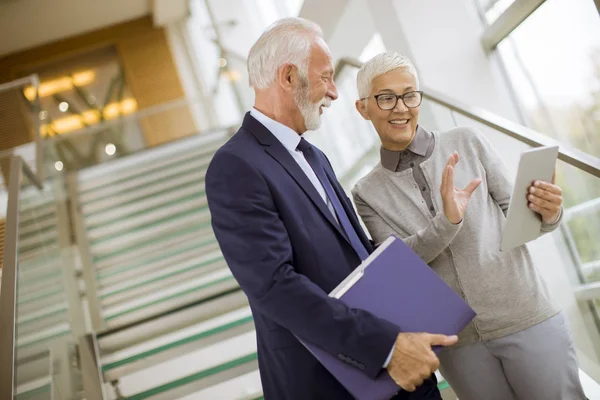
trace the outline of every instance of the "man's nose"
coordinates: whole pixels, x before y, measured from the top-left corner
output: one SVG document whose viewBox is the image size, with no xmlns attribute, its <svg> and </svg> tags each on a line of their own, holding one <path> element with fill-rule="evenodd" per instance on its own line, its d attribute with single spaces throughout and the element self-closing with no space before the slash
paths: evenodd
<svg viewBox="0 0 600 400">
<path fill-rule="evenodd" d="M 336 100 L 338 97 L 337 87 L 336 86 L 334 81 L 332 79 L 331 82 L 328 87 L 328 89 L 327 96 L 331 98 L 332 100 Z"/>
</svg>

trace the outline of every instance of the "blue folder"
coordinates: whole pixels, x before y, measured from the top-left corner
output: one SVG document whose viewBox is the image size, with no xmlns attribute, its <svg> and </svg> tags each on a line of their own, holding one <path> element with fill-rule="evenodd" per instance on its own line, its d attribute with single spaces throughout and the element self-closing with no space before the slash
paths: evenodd
<svg viewBox="0 0 600 400">
<path fill-rule="evenodd" d="M 393 236 L 387 240 L 330 293 L 330 297 L 339 298 L 350 307 L 366 310 L 397 325 L 402 332 L 424 332 L 437 334 L 456 335 L 466 327 L 475 316 L 475 312 L 401 240 Z M 384 368 L 376 379 L 372 379 L 359 369 L 341 360 L 317 346 L 302 342 L 310 351 L 347 390 L 358 400 L 387 400 L 400 390 Z M 436 352 L 442 349 L 433 348 Z"/>
</svg>

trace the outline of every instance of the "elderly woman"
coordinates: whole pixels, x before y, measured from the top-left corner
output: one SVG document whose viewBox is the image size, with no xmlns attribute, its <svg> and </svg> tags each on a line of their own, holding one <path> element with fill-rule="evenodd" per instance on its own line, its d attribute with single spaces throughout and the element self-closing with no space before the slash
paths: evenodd
<svg viewBox="0 0 600 400">
<path fill-rule="evenodd" d="M 375 57 L 363 65 L 358 74 L 357 82 L 360 99 L 355 103 L 359 113 L 373 124 L 382 142 L 381 162 L 355 186 L 353 194 L 358 211 L 375 242 L 380 243 L 392 234 L 401 238 L 457 293 L 477 312 L 476 319 L 459 334 L 459 344 L 440 353 L 440 370 L 461 400 L 585 400 L 578 376 L 578 368 L 571 336 L 564 316 L 553 303 L 525 245 L 506 252 L 499 251 L 502 230 L 512 191 L 511 182 L 501 161 L 484 137 L 470 128 L 458 128 L 443 132 L 432 132 L 417 124 L 422 96 L 417 73 L 410 60 L 396 53 L 388 52 Z M 528 206 L 542 217 L 542 233 L 557 229 L 562 215 L 561 189 L 553 183 L 535 181 L 529 189 Z"/>
</svg>

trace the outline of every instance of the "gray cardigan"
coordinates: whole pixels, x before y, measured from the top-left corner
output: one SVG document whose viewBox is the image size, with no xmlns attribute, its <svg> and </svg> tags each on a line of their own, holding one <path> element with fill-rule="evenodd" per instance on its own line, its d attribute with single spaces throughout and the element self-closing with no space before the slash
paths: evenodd
<svg viewBox="0 0 600 400">
<path fill-rule="evenodd" d="M 436 215 L 432 218 L 410 169 L 399 172 L 390 171 L 379 164 L 366 176 L 359 181 L 352 192 L 357 209 L 374 241 L 379 244 L 392 234 L 401 238 L 457 293 L 477 312 L 476 319 L 459 334 L 459 345 L 498 338 L 526 329 L 547 319 L 559 311 L 552 301 L 546 287 L 533 263 L 527 247 L 523 246 L 507 252 L 499 252 L 500 239 L 512 190 L 512 185 L 502 161 L 482 135 L 469 128 L 457 128 L 440 134 L 434 133 L 435 146 L 432 155 L 420 165 L 432 192 Z M 440 192 L 441 176 L 450 154 L 457 150 L 461 158 L 455 169 L 455 187 L 463 188 L 474 178 L 479 177 L 484 180 L 471 199 L 462 222 L 455 226 L 445 218 Z M 553 231 L 560 223 L 560 218 L 555 224 L 542 226 L 542 232 Z"/>
</svg>

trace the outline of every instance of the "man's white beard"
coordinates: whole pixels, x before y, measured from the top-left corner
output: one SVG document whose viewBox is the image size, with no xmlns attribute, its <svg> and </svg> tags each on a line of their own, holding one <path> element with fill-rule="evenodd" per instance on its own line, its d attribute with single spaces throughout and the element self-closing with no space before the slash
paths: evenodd
<svg viewBox="0 0 600 400">
<path fill-rule="evenodd" d="M 330 105 L 330 101 L 328 97 L 324 97 L 321 101 L 314 103 L 310 103 L 310 91 L 308 79 L 301 76 L 299 78 L 299 85 L 294 97 L 295 102 L 304 120 L 305 126 L 307 130 L 315 130 L 319 128 L 321 123 L 320 106 L 328 107 Z"/>
</svg>

